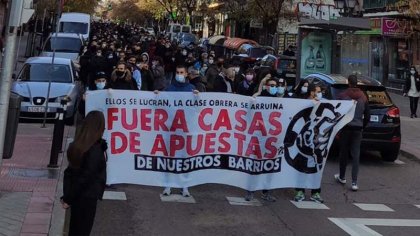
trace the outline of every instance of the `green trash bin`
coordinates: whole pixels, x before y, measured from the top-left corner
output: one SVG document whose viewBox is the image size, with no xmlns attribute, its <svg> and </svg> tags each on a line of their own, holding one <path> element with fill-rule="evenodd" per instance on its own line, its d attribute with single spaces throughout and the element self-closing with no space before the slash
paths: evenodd
<svg viewBox="0 0 420 236">
<path fill-rule="evenodd" d="M 7 120 L 5 138 L 4 145 L 3 158 L 5 159 L 9 159 L 12 157 L 13 153 L 16 136 L 18 127 L 19 121 L 21 102 L 21 97 L 15 93 L 11 93 L 9 103 L 9 107 Z"/>
</svg>

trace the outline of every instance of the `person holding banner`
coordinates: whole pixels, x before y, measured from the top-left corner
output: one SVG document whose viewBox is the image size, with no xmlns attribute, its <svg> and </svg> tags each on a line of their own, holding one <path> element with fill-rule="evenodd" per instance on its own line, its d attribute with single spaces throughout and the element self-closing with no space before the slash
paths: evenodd
<svg viewBox="0 0 420 236">
<path fill-rule="evenodd" d="M 259 96 L 268 97 L 277 97 L 278 91 L 278 85 L 279 87 L 278 79 L 273 78 L 269 78 L 265 80 L 266 82 L 263 90 Z M 269 202 L 275 202 L 277 199 L 268 191 L 270 190 L 262 190 L 262 194 L 261 199 L 265 200 Z M 248 191 L 246 197 L 245 195 L 245 199 L 246 201 L 250 201 L 252 200 L 254 196 L 254 192 L 252 191 Z"/>
<path fill-rule="evenodd" d="M 315 101 L 318 101 L 322 99 L 322 90 L 320 86 L 312 83 L 310 85 L 307 81 L 302 84 L 302 88 L 307 84 L 308 93 L 308 97 L 305 98 L 307 99 L 311 99 Z M 318 203 L 323 203 L 324 201 L 320 194 L 321 190 L 321 188 L 317 188 L 319 189 L 312 189 L 311 191 L 311 195 L 310 200 L 311 200 Z M 305 189 L 301 188 L 296 188 L 296 193 L 294 199 L 296 202 L 300 202 L 304 200 L 305 200 Z M 303 94 L 303 90 L 302 92 L 301 96 Z"/>
<path fill-rule="evenodd" d="M 112 89 L 131 90 L 135 90 L 135 88 L 134 84 L 137 82 L 133 81 L 131 72 L 127 69 L 127 65 L 123 62 L 119 62 L 116 69 L 112 72 L 111 77 L 111 87 Z"/>
<path fill-rule="evenodd" d="M 362 131 L 368 124 L 370 117 L 370 111 L 367 97 L 366 96 L 363 91 L 357 88 L 357 77 L 354 75 L 349 75 L 348 80 L 349 88 L 348 88 L 337 96 L 342 100 L 353 100 L 357 101 L 355 113 L 352 121 L 345 126 L 341 131 L 340 136 L 340 151 L 339 156 L 340 162 L 339 173 L 334 175 L 337 182 L 343 185 L 346 184 L 345 174 L 346 170 L 348 156 L 351 154 L 352 160 L 352 184 L 351 188 L 354 192 L 358 190 L 357 178 L 358 176 L 360 152 L 360 147 L 362 136 Z"/>
<path fill-rule="evenodd" d="M 195 94 L 199 93 L 192 84 L 189 83 L 187 77 L 188 73 L 187 72 L 187 67 L 184 65 L 179 65 L 176 67 L 176 71 L 175 80 L 170 86 L 165 89 L 165 91 L 180 92 L 191 92 L 191 91 Z M 182 190 L 182 195 L 185 197 L 190 197 L 191 195 L 189 192 L 188 187 L 184 187 Z M 171 195 L 171 187 L 166 187 L 163 192 L 162 195 L 167 196 Z M 157 90 L 153 91 L 157 94 L 160 92 Z"/>
<path fill-rule="evenodd" d="M 106 163 L 107 159 L 105 153 L 107 149 L 107 143 L 102 138 L 105 128 L 105 119 L 103 113 L 99 111 L 90 111 L 87 115 L 81 126 L 80 131 L 76 133 L 74 140 L 69 146 L 67 153 L 69 164 L 64 172 L 63 189 L 63 195 L 61 198 L 62 207 L 65 209 L 71 209 L 69 236 L 79 235 L 90 235 L 91 230 L 93 225 L 96 212 L 97 201 L 102 199 L 106 184 Z"/>
</svg>

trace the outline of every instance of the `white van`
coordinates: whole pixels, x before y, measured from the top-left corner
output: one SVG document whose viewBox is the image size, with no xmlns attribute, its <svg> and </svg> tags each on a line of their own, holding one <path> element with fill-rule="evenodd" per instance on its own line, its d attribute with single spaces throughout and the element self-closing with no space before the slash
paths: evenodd
<svg viewBox="0 0 420 236">
<path fill-rule="evenodd" d="M 63 13 L 60 19 L 59 24 L 60 24 L 59 28 L 59 32 L 68 33 L 74 33 L 82 35 L 84 40 L 87 41 L 89 40 L 90 28 L 91 17 L 89 14 L 81 13 Z"/>
<path fill-rule="evenodd" d="M 189 25 L 173 24 L 169 24 L 167 28 L 165 33 L 169 36 L 170 36 L 172 42 L 175 38 L 178 34 L 179 33 L 191 33 L 191 26 Z"/>
</svg>

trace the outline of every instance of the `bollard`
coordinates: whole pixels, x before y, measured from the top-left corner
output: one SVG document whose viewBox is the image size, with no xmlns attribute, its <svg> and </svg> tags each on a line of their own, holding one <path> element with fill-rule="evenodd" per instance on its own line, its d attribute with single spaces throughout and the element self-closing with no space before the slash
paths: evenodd
<svg viewBox="0 0 420 236">
<path fill-rule="evenodd" d="M 68 101 L 67 99 L 63 99 L 62 101 L 61 99 L 61 104 L 63 107 L 63 112 L 64 110 L 63 117 L 63 124 L 64 124 L 62 129 L 60 145 L 59 152 L 61 153 L 63 152 L 63 148 L 62 146 L 63 142 L 63 138 L 65 123 L 64 121 L 66 116 L 67 110 L 67 105 Z"/>
<path fill-rule="evenodd" d="M 58 168 L 59 166 L 57 165 L 58 161 L 58 156 L 62 148 L 63 136 L 65 126 L 64 121 L 64 115 L 65 113 L 63 108 L 58 108 L 57 111 L 57 118 L 54 126 L 53 137 L 50 156 L 50 160 L 48 166 L 50 168 Z"/>
</svg>

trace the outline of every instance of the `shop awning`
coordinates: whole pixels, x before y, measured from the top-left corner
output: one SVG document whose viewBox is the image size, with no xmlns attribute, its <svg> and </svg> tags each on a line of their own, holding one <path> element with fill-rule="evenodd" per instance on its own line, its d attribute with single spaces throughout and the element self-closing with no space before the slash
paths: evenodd
<svg viewBox="0 0 420 236">
<path fill-rule="evenodd" d="M 249 39 L 237 38 L 229 38 L 224 42 L 223 46 L 229 49 L 237 50 L 242 44 L 249 44 L 254 46 L 258 46 L 258 43 L 254 41 Z"/>
<path fill-rule="evenodd" d="M 216 36 L 210 37 L 208 41 L 208 44 L 211 45 L 223 45 L 223 44 L 227 38 L 228 37 L 226 37 L 222 35 L 218 35 Z"/>
<path fill-rule="evenodd" d="M 312 27 L 325 30 L 346 31 L 366 30 L 370 30 L 371 28 L 369 19 L 365 18 L 343 17 L 339 17 L 336 19 L 326 20 L 314 19 L 310 19 L 302 18 L 300 24 L 299 22 L 299 27 Z"/>
</svg>

